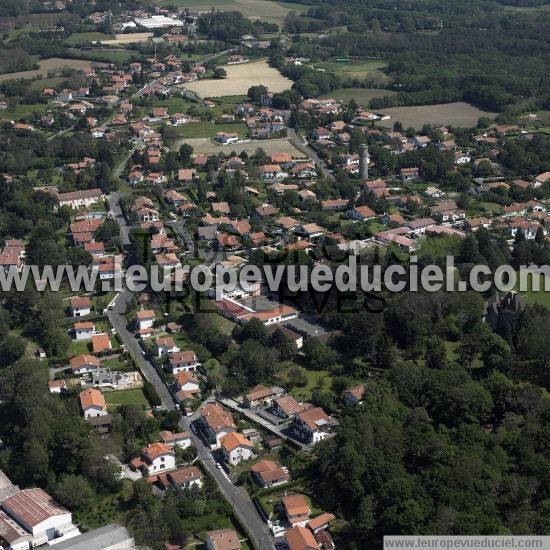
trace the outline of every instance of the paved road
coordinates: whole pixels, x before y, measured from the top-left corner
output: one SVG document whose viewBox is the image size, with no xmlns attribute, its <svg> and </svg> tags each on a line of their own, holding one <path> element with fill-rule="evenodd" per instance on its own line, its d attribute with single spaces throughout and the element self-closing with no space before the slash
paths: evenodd
<svg viewBox="0 0 550 550">
<path fill-rule="evenodd" d="M 330 180 L 334 180 L 334 176 L 328 169 L 325 163 L 313 149 L 306 143 L 301 140 L 293 129 L 288 128 L 288 133 L 289 141 L 299 150 L 303 153 L 310 157 L 315 163 L 318 167 L 324 177 Z"/>
<path fill-rule="evenodd" d="M 190 433 L 192 443 L 198 450 L 199 458 L 205 469 L 215 480 L 221 493 L 233 507 L 235 514 L 248 533 L 254 548 L 258 550 L 274 550 L 273 539 L 246 491 L 233 485 L 224 472 L 216 467 L 210 448 L 205 446 L 202 440 L 194 434 L 190 427 L 191 422 L 197 418 L 198 412 L 192 416 L 184 417 L 180 420 L 181 427 Z M 146 380 L 154 386 L 161 400 L 163 407 L 168 410 L 177 410 L 171 393 L 154 364 L 144 353 L 139 341 L 127 328 L 127 321 L 125 316 L 127 305 L 133 294 L 127 289 L 120 293 L 115 302 L 113 309 L 108 311 L 107 315 L 112 325 L 118 333 L 128 352 L 132 354 Z M 109 202 L 116 215 L 120 207 L 118 194 L 112 193 L 109 197 Z M 129 229 L 124 219 L 119 219 L 122 239 Z"/>
</svg>

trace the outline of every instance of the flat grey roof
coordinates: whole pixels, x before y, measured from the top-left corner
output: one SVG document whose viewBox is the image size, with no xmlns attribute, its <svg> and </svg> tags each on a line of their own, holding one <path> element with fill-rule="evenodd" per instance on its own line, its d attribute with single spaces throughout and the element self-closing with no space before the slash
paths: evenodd
<svg viewBox="0 0 550 550">
<path fill-rule="evenodd" d="M 125 527 L 115 524 L 108 524 L 108 525 L 98 528 L 59 543 L 54 546 L 58 550 L 100 550 L 119 544 L 127 542 L 128 544 L 120 548 L 134 549 L 135 545 L 133 540 Z"/>
</svg>

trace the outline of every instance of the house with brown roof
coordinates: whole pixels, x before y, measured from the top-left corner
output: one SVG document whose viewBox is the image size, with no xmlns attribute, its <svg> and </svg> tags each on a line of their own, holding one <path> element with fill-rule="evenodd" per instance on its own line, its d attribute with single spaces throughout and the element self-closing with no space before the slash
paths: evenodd
<svg viewBox="0 0 550 550">
<path fill-rule="evenodd" d="M 278 416 L 284 419 L 291 418 L 296 414 L 308 408 L 312 408 L 312 405 L 308 403 L 301 403 L 297 401 L 292 395 L 287 395 L 273 400 L 272 404 L 271 411 Z"/>
<path fill-rule="evenodd" d="M 91 298 L 88 296 L 76 296 L 69 299 L 70 307 L 70 315 L 73 317 L 79 317 L 87 315 L 91 312 Z"/>
<path fill-rule="evenodd" d="M 189 372 L 196 372 L 200 366 L 198 359 L 194 351 L 190 350 L 186 351 L 178 351 L 169 355 L 168 364 L 167 366 L 169 371 L 174 375 L 182 371 Z"/>
<path fill-rule="evenodd" d="M 290 481 L 290 475 L 287 468 L 283 466 L 278 462 L 270 460 L 261 460 L 250 467 L 251 474 L 258 485 L 263 488 L 279 485 Z"/>
<path fill-rule="evenodd" d="M 334 515 L 328 512 L 325 512 L 312 519 L 307 523 L 307 527 L 311 532 L 315 534 L 320 531 L 327 529 L 330 525 L 335 519 Z"/>
<path fill-rule="evenodd" d="M 182 432 L 174 433 L 168 430 L 162 430 L 159 435 L 162 443 L 168 446 L 176 447 L 175 446 L 185 449 L 191 446 L 191 440 L 189 432 Z"/>
<path fill-rule="evenodd" d="M 155 345 L 157 353 L 157 357 L 166 357 L 181 350 L 176 344 L 173 337 L 169 336 L 167 337 L 160 337 L 155 340 Z"/>
<path fill-rule="evenodd" d="M 238 432 L 232 432 L 220 438 L 221 450 L 223 458 L 229 465 L 236 465 L 244 461 L 248 460 L 254 456 L 254 445 L 242 434 Z"/>
<path fill-rule="evenodd" d="M 266 387 L 262 385 L 257 385 L 246 394 L 243 397 L 243 402 L 246 407 L 251 408 L 256 408 L 264 406 L 269 406 L 275 398 L 280 397 L 284 392 L 283 388 L 275 387 Z"/>
<path fill-rule="evenodd" d="M 285 532 L 284 537 L 288 550 L 319 550 L 320 547 L 311 531 L 302 526 L 295 526 Z"/>
<path fill-rule="evenodd" d="M 217 447 L 220 445 L 221 438 L 230 433 L 237 431 L 233 418 L 230 412 L 226 410 L 216 403 L 209 403 L 200 408 L 200 423 L 203 432 L 211 445 Z"/>
<path fill-rule="evenodd" d="M 347 214 L 349 218 L 359 221 L 365 221 L 376 217 L 375 212 L 368 206 L 364 205 L 364 206 L 355 207 L 347 211 Z"/>
<path fill-rule="evenodd" d="M 365 392 L 365 386 L 362 384 L 358 385 L 343 391 L 342 395 L 345 401 L 350 404 L 354 405 L 361 404 L 363 400 Z"/>
<path fill-rule="evenodd" d="M 298 525 L 304 527 L 309 520 L 310 508 L 307 500 L 304 495 L 295 493 L 285 495 L 281 502 L 281 507 L 289 524 L 292 526 Z"/>
<path fill-rule="evenodd" d="M 195 486 L 201 488 L 203 484 L 203 475 L 199 468 L 195 466 L 184 466 L 165 473 L 159 474 L 148 479 L 148 481 L 156 483 L 161 489 L 165 490 L 169 488 L 170 486 L 178 488 L 189 488 Z"/>
<path fill-rule="evenodd" d="M 87 321 L 89 322 L 78 322 L 73 325 L 73 329 L 74 339 L 77 341 L 86 340 L 90 340 L 95 330 L 95 326 L 93 322 Z"/>
<path fill-rule="evenodd" d="M 92 345 L 94 353 L 100 353 L 104 351 L 112 349 L 112 345 L 108 333 L 104 333 L 102 334 L 94 334 L 92 337 Z"/>
<path fill-rule="evenodd" d="M 160 442 L 154 442 L 156 443 L 151 443 L 142 449 L 141 457 L 135 458 L 130 462 L 130 466 L 136 470 L 144 466 L 148 469 L 149 473 L 162 472 L 160 471 L 174 469 L 176 465 L 175 460 L 175 453 L 172 447 Z"/>
<path fill-rule="evenodd" d="M 240 550 L 241 546 L 239 538 L 235 530 L 227 528 L 206 532 L 206 550 Z"/>
<path fill-rule="evenodd" d="M 331 433 L 332 429 L 337 423 L 335 419 L 330 416 L 320 407 L 313 407 L 297 413 L 296 413 L 293 419 L 292 426 L 293 431 L 298 438 L 307 443 L 314 444 L 326 438 Z"/>
<path fill-rule="evenodd" d="M 94 388 L 90 388 L 80 392 L 79 397 L 82 411 L 85 419 L 92 417 L 107 415 L 107 409 L 105 400 L 100 390 Z"/>
<path fill-rule="evenodd" d="M 138 330 L 140 334 L 144 334 L 148 332 L 152 332 L 152 328 L 156 317 L 155 312 L 151 310 L 142 310 L 137 312 L 136 316 L 137 320 Z"/>
<path fill-rule="evenodd" d="M 101 363 L 98 358 L 92 355 L 87 354 L 84 354 L 73 357 L 69 361 L 71 368 L 73 374 L 85 374 L 101 368 Z"/>
</svg>

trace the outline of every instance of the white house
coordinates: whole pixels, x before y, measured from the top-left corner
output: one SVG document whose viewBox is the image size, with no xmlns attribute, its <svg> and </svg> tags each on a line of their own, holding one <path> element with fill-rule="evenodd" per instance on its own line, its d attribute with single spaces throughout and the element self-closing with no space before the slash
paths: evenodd
<svg viewBox="0 0 550 550">
<path fill-rule="evenodd" d="M 70 313 L 72 317 L 79 317 L 84 316 L 90 314 L 91 310 L 91 298 L 88 296 L 81 296 L 83 297 L 76 296 L 69 299 L 70 305 Z"/>
<path fill-rule="evenodd" d="M 221 144 L 227 144 L 236 143 L 239 139 L 239 137 L 237 133 L 231 133 L 219 132 L 215 134 L 214 140 L 217 142 Z"/>
<path fill-rule="evenodd" d="M 194 372 L 181 371 L 175 375 L 177 390 L 187 392 L 193 394 L 198 393 L 200 389 L 199 382 L 195 376 Z"/>
<path fill-rule="evenodd" d="M 162 443 L 168 446 L 176 447 L 175 446 L 185 449 L 191 446 L 191 441 L 190 434 L 187 432 L 174 433 L 168 430 L 164 430 L 160 432 L 160 438 Z"/>
<path fill-rule="evenodd" d="M 163 337 L 161 338 L 157 338 L 155 342 L 156 347 L 157 351 L 157 357 L 164 357 L 177 352 L 181 350 L 175 343 L 173 337 Z"/>
<path fill-rule="evenodd" d="M 215 403 L 208 403 L 201 408 L 200 413 L 201 415 L 200 422 L 202 430 L 210 444 L 215 447 L 219 446 L 222 438 L 229 433 L 236 432 L 236 427 L 230 412 L 225 410 L 219 405 Z"/>
<path fill-rule="evenodd" d="M 222 455 L 224 459 L 228 464 L 233 465 L 239 464 L 240 462 L 248 460 L 254 456 L 254 446 L 245 436 L 237 432 L 233 432 L 226 435 L 220 439 Z"/>
<path fill-rule="evenodd" d="M 293 417 L 292 428 L 294 432 L 299 438 L 307 443 L 315 444 L 328 436 L 331 431 L 332 426 L 336 424 L 335 420 L 328 415 L 321 407 L 313 407 L 303 411 L 299 412 Z"/>
<path fill-rule="evenodd" d="M 359 221 L 365 221 L 376 217 L 375 212 L 367 206 L 356 207 L 346 212 L 349 218 Z"/>
<path fill-rule="evenodd" d="M 101 392 L 94 388 L 90 388 L 81 392 L 79 395 L 82 411 L 85 419 L 92 417 L 104 416 L 108 414 L 105 400 Z"/>
<path fill-rule="evenodd" d="M 138 328 L 139 332 L 148 331 L 152 330 L 153 325 L 156 317 L 154 311 L 150 310 L 142 310 L 137 312 L 136 316 L 137 318 Z"/>
<path fill-rule="evenodd" d="M 176 374 L 182 371 L 191 372 L 197 371 L 200 366 L 196 354 L 191 350 L 186 351 L 180 351 L 173 353 L 169 356 L 169 369 L 172 374 Z"/>
<path fill-rule="evenodd" d="M 92 355 L 86 354 L 81 354 L 70 359 L 69 363 L 73 374 L 85 374 L 96 370 L 101 367 L 101 363 L 98 358 Z"/>
<path fill-rule="evenodd" d="M 161 471 L 174 469 L 176 465 L 174 449 L 164 443 L 156 442 L 148 445 L 142 449 L 142 459 L 138 458 L 131 461 L 131 465 L 137 469 L 143 465 L 147 467 L 149 473 L 156 473 Z"/>
<path fill-rule="evenodd" d="M 78 322 L 74 324 L 73 333 L 74 331 L 74 339 L 78 341 L 91 339 L 93 335 L 95 328 L 93 322 Z"/>
</svg>

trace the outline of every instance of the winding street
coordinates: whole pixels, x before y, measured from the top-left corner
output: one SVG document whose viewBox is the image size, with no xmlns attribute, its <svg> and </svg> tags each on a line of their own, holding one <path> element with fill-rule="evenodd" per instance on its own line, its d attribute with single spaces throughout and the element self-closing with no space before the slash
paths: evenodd
<svg viewBox="0 0 550 550">
<path fill-rule="evenodd" d="M 275 550 L 273 539 L 266 525 L 261 518 L 247 492 L 243 489 L 232 484 L 222 469 L 218 469 L 210 449 L 203 442 L 191 429 L 191 423 L 199 417 L 197 411 L 191 417 L 181 417 L 180 422 L 182 430 L 189 431 L 192 443 L 197 449 L 199 458 L 204 468 L 215 480 L 221 493 L 231 505 L 237 518 L 246 531 L 254 548 L 258 550 Z M 146 380 L 154 386 L 161 400 L 162 406 L 167 410 L 177 410 L 176 405 L 170 390 L 159 373 L 155 364 L 143 349 L 138 339 L 127 328 L 127 320 L 125 316 L 128 304 L 132 297 L 132 292 L 126 289 L 118 295 L 111 310 L 107 314 L 112 325 L 118 333 L 127 351 L 131 353 Z M 129 228 L 124 218 L 118 216 L 120 212 L 119 193 L 112 193 L 108 198 L 111 209 L 120 225 L 122 245 L 129 245 L 128 236 Z"/>
<path fill-rule="evenodd" d="M 289 140 L 294 146 L 296 148 L 307 156 L 310 157 L 320 170 L 323 176 L 324 177 L 334 182 L 334 176 L 330 170 L 329 171 L 325 163 L 314 150 L 310 147 L 308 143 L 300 140 L 294 129 L 288 128 L 287 132 Z"/>
</svg>

